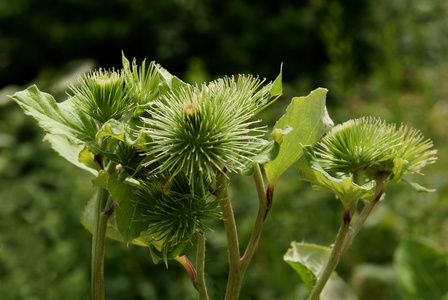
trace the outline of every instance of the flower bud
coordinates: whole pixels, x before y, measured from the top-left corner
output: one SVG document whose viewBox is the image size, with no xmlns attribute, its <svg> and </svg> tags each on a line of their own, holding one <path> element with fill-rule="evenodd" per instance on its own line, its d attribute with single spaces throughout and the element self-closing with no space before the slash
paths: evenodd
<svg viewBox="0 0 448 300">
<path fill-rule="evenodd" d="M 114 70 L 108 71 L 101 69 L 91 72 L 84 76 L 79 78 L 79 87 L 71 87 L 73 94 L 72 100 L 77 107 L 85 113 L 91 116 L 95 119 L 103 123 L 111 119 L 119 119 L 128 113 L 132 107 L 132 104 L 126 95 L 124 87 L 124 80 L 120 73 L 119 73 Z"/>
</svg>

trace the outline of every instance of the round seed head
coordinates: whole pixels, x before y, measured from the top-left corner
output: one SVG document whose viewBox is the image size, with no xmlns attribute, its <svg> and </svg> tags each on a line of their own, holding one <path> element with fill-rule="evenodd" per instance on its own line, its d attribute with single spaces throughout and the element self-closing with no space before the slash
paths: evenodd
<svg viewBox="0 0 448 300">
<path fill-rule="evenodd" d="M 374 163 L 385 160 L 389 158 L 388 148 L 393 136 L 386 134 L 390 126 L 379 119 L 367 117 L 365 118 L 350 120 L 334 127 L 315 147 L 316 153 L 323 168 L 331 172 L 353 173 L 358 170 L 364 169 Z"/>
<path fill-rule="evenodd" d="M 162 68 L 154 62 L 150 62 L 148 67 L 145 59 L 139 67 L 134 59 L 131 66 L 126 59 L 124 67 L 124 76 L 128 92 L 128 96 L 135 102 L 139 104 L 143 104 L 147 103 L 156 99 L 159 91 L 159 84 L 160 82 L 159 73 L 157 72 L 157 68 Z"/>
<path fill-rule="evenodd" d="M 126 95 L 124 88 L 124 80 L 120 73 L 113 70 L 106 71 L 106 70 L 99 69 L 99 70 L 91 72 L 82 77 L 79 78 L 79 86 L 77 87 L 72 86 L 71 89 L 74 95 L 73 95 L 72 99 L 77 107 L 84 112 L 101 122 L 105 122 L 110 119 L 119 119 L 128 113 L 132 107 L 132 104 Z"/>
<path fill-rule="evenodd" d="M 255 154 L 257 143 L 257 138 L 264 132 L 260 127 L 250 128 L 251 125 L 259 121 L 248 121 L 262 104 L 261 99 L 266 96 L 259 89 L 259 81 L 251 77 L 242 77 L 237 83 L 234 78 L 221 79 L 206 85 L 184 87 L 171 93 L 154 103 L 150 111 L 152 118 L 142 119 L 148 126 L 142 130 L 151 137 L 152 142 L 148 143 L 146 153 L 155 158 L 148 164 L 159 163 L 157 171 L 161 172 L 168 171 L 174 174 L 181 172 L 185 173 L 191 182 L 197 176 L 206 182 L 210 182 L 214 179 L 216 171 L 222 171 L 224 167 L 229 171 L 239 171 L 244 167 L 243 162 Z"/>
<path fill-rule="evenodd" d="M 436 150 L 429 150 L 433 145 L 430 140 L 425 140 L 419 131 L 402 126 L 397 129 L 396 124 L 389 124 L 377 118 L 367 117 L 348 121 L 335 127 L 315 146 L 316 154 L 322 167 L 331 172 L 341 172 L 346 174 L 353 173 L 359 170 L 367 170 L 369 175 L 374 179 L 378 173 L 392 173 L 394 157 L 398 157 L 406 161 L 405 172 L 410 173 L 418 172 L 426 165 L 432 163 L 436 160 Z"/>
<path fill-rule="evenodd" d="M 164 176 L 156 179 L 153 178 L 150 182 L 146 181 L 138 191 L 141 200 L 139 204 L 143 212 L 143 218 L 147 222 L 148 226 L 145 234 L 162 243 L 162 253 L 168 253 L 174 248 L 186 243 L 193 241 L 197 234 L 212 230 L 203 221 L 207 219 L 218 219 L 222 216 L 216 209 L 220 200 L 206 201 L 210 194 L 202 192 L 204 191 L 196 187 L 197 193 L 192 194 L 190 185 L 184 175 L 178 175 L 173 177 L 168 178 Z"/>
</svg>

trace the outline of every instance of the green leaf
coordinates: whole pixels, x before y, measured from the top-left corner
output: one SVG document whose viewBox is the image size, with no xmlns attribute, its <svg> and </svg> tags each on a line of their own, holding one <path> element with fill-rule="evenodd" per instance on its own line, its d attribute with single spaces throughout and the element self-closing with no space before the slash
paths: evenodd
<svg viewBox="0 0 448 300">
<path fill-rule="evenodd" d="M 102 189 L 106 189 L 108 186 L 109 175 L 108 173 L 103 171 L 104 170 L 100 170 L 98 173 L 98 174 L 97 178 L 93 179 L 92 182 L 94 186 L 104 188 Z"/>
<path fill-rule="evenodd" d="M 278 156 L 272 161 L 268 163 L 265 167 L 268 179 L 271 185 L 274 185 L 283 172 L 296 162 L 302 156 L 302 149 L 301 144 L 305 144 L 312 145 L 316 143 L 321 139 L 322 135 L 332 127 L 333 123 L 328 114 L 325 104 L 327 90 L 322 88 L 318 88 L 305 97 L 299 97 L 293 98 L 291 103 L 286 110 L 285 115 L 280 118 L 275 125 L 273 132 L 279 129 L 283 131 L 290 127 L 292 131 L 283 137 Z M 274 140 L 275 136 L 270 138 Z"/>
<path fill-rule="evenodd" d="M 261 165 L 265 164 L 273 160 L 278 154 L 279 149 L 279 145 L 275 140 L 271 140 L 271 141 L 264 143 L 260 149 L 257 155 L 251 158 L 251 161 L 249 161 L 245 164 L 245 168 L 242 170 L 242 174 L 246 176 L 248 176 L 253 175 L 254 171 L 254 168 L 252 162 L 254 161 Z"/>
<path fill-rule="evenodd" d="M 183 87 L 186 87 L 190 86 L 189 84 L 184 82 L 177 77 L 173 75 L 165 69 L 158 65 L 157 64 L 156 68 L 159 74 L 161 82 L 160 81 L 159 87 L 159 91 L 160 95 L 163 95 L 176 90 Z"/>
<path fill-rule="evenodd" d="M 409 238 L 402 241 L 396 250 L 394 258 L 394 265 L 401 287 L 407 295 L 406 299 L 414 300 L 421 299 L 443 299 L 448 292 L 447 278 L 448 270 L 448 252 L 425 239 L 421 238 Z"/>
<path fill-rule="evenodd" d="M 146 141 L 143 134 L 132 128 L 126 123 L 121 122 L 114 119 L 112 119 L 103 124 L 103 125 L 96 135 L 96 141 L 104 137 L 109 136 L 124 142 L 128 145 L 132 146 L 145 143 Z"/>
<path fill-rule="evenodd" d="M 388 182 L 393 183 L 397 183 L 401 181 L 402 181 L 408 184 L 416 191 L 420 193 L 427 193 L 433 192 L 437 191 L 434 189 L 430 189 L 413 182 L 411 182 L 403 178 L 404 173 L 405 174 L 408 161 L 402 159 L 398 157 L 393 158 L 393 163 L 392 174 L 388 177 Z"/>
<path fill-rule="evenodd" d="M 279 144 L 281 144 L 283 141 L 283 137 L 288 134 L 292 131 L 292 127 L 288 126 L 284 129 L 277 128 L 272 131 L 271 135 L 271 139 L 275 141 Z"/>
<path fill-rule="evenodd" d="M 81 222 L 84 227 L 90 232 L 92 232 L 93 224 L 95 220 L 94 214 L 95 208 L 94 209 L 95 200 L 94 202 L 95 196 L 93 196 L 88 202 L 84 208 L 81 217 Z M 118 229 L 114 218 L 115 214 L 112 214 L 107 225 L 106 237 L 120 242 L 124 242 L 124 241 Z"/>
<path fill-rule="evenodd" d="M 72 144 L 78 145 L 85 144 L 93 154 L 99 153 L 99 148 L 94 138 L 98 128 L 96 121 L 92 118 L 83 113 L 73 105 L 72 101 L 68 100 L 58 104 L 53 97 L 49 94 L 39 91 L 37 87 L 34 85 L 23 91 L 15 93 L 12 97 L 21 107 L 27 115 L 31 116 L 37 121 L 38 125 L 44 129 L 48 133 L 54 135 L 62 135 Z"/>
<path fill-rule="evenodd" d="M 61 135 L 57 135 L 47 134 L 44 139 L 44 141 L 48 141 L 53 149 L 61 156 L 74 165 L 89 172 L 94 175 L 97 176 L 99 168 L 96 162 L 93 160 L 94 156 L 85 146 L 77 144 L 72 144 L 65 136 Z"/>
<path fill-rule="evenodd" d="M 95 170 L 95 173 L 98 174 L 98 171 L 100 168 L 98 164 L 95 160 L 95 155 L 89 151 L 87 147 L 84 146 L 82 150 L 79 153 L 78 158 L 78 162 L 82 163 L 83 165 L 89 169 Z"/>
<path fill-rule="evenodd" d="M 354 183 L 350 177 L 336 178 L 333 177 L 324 170 L 322 168 L 319 164 L 313 150 L 312 146 L 307 145 L 303 147 L 303 151 L 304 155 L 302 156 L 297 164 L 301 180 L 309 181 L 315 189 L 330 191 L 336 195 L 342 202 L 345 207 L 350 207 L 352 203 L 356 203 L 359 199 L 363 199 L 367 201 L 371 201 L 374 195 L 375 189 L 375 182 L 373 181 L 369 182 L 364 185 L 360 186 Z"/>
<path fill-rule="evenodd" d="M 125 242 L 129 244 L 134 239 L 140 236 L 141 232 L 147 229 L 147 225 L 142 215 L 142 211 L 140 209 L 139 204 L 141 200 L 137 193 L 135 193 L 135 185 L 128 182 L 122 182 L 117 180 L 111 176 L 109 176 L 108 185 L 108 189 L 114 201 L 118 203 L 119 207 L 115 211 L 115 215 L 118 229 Z"/>
<path fill-rule="evenodd" d="M 138 147 L 146 143 L 150 140 L 149 136 L 142 133 L 137 122 L 133 122 L 133 118 L 127 123 L 123 123 L 116 120 L 110 120 L 104 124 L 97 134 L 97 139 L 108 137 L 114 139 L 109 139 L 107 142 L 113 146 L 108 148 L 114 151 L 102 151 L 102 154 L 109 159 L 114 162 L 121 165 L 126 172 L 130 175 L 134 175 L 144 166 L 140 165 L 150 158 L 144 156 L 139 153 Z"/>
<path fill-rule="evenodd" d="M 281 95 L 283 91 L 282 82 L 282 71 L 283 63 L 280 68 L 280 73 L 273 83 L 272 86 L 272 88 L 270 94 L 271 98 L 280 96 Z"/>
<path fill-rule="evenodd" d="M 163 261 L 168 269 L 168 260 L 174 259 L 192 252 L 192 250 L 196 247 L 197 241 L 197 235 L 195 235 L 191 242 L 183 243 L 178 245 L 168 252 L 162 251 L 162 242 L 152 239 L 149 246 L 149 250 L 151 255 L 151 257 L 154 263 L 157 264 L 161 261 Z"/>
<path fill-rule="evenodd" d="M 157 250 L 150 244 L 148 248 L 150 252 L 151 256 L 152 259 L 154 264 L 158 264 L 161 260 L 162 262 L 162 254 Z"/>
<path fill-rule="evenodd" d="M 273 82 L 266 86 L 266 89 L 269 85 L 270 86 L 269 97 L 267 97 L 266 101 L 259 109 L 255 111 L 255 114 L 257 114 L 268 107 L 278 99 L 281 95 L 283 91 L 282 80 L 282 70 L 283 64 L 281 64 L 280 68 L 280 72 L 276 79 Z"/>
<path fill-rule="evenodd" d="M 116 152 L 117 147 L 120 140 L 131 145 L 144 141 L 143 135 L 133 136 L 135 128 L 130 125 L 114 120 L 109 120 L 99 129 L 98 123 L 92 118 L 88 116 L 75 107 L 72 102 L 68 100 L 62 103 L 57 103 L 51 95 L 40 92 L 35 85 L 24 91 L 16 93 L 13 97 L 22 107 L 26 113 L 34 117 L 42 128 L 49 133 L 48 138 L 54 149 L 69 161 L 77 166 L 87 170 L 96 175 L 98 168 L 93 156 L 101 152 L 106 157 L 114 162 L 121 163 L 120 157 Z M 101 150 L 95 140 L 107 136 L 113 137 L 117 140 L 111 140 L 107 143 L 109 147 L 105 147 Z M 128 122 L 138 126 L 134 119 Z M 87 149 L 81 150 L 83 145 Z M 78 153 L 78 157 L 74 158 L 76 153 Z"/>
<path fill-rule="evenodd" d="M 89 200 L 82 213 L 81 220 L 82 225 L 90 232 L 92 232 L 93 225 L 94 219 L 94 200 L 95 196 L 90 200 Z M 109 219 L 107 226 L 106 237 L 119 242 L 125 243 L 125 242 L 118 228 L 116 219 L 116 215 L 114 212 Z M 145 247 L 149 247 L 150 243 L 146 238 L 139 237 L 134 239 L 129 243 L 136 245 Z"/>
<path fill-rule="evenodd" d="M 288 263 L 299 275 L 305 284 L 309 292 L 311 292 L 317 281 L 318 276 L 324 267 L 330 255 L 331 249 L 323 246 L 313 244 L 292 242 L 291 247 L 284 256 L 284 261 Z M 350 287 L 334 272 L 333 272 L 322 293 L 320 299 L 323 300 L 353 300 L 357 299 Z"/>
<path fill-rule="evenodd" d="M 392 174 L 389 176 L 388 181 L 389 182 L 393 183 L 397 183 L 401 181 L 406 169 L 406 165 L 409 163 L 407 161 L 400 158 L 401 157 L 396 156 L 393 160 Z"/>
<path fill-rule="evenodd" d="M 151 110 L 152 104 L 152 102 L 148 102 L 150 103 L 141 104 L 137 105 L 134 112 L 132 116 L 132 119 L 137 120 L 135 119 L 140 120 L 139 118 L 143 116 L 148 110 Z"/>
<path fill-rule="evenodd" d="M 274 141 L 270 141 L 263 145 L 263 146 L 261 150 L 256 156 L 252 158 L 252 160 L 257 162 L 260 164 L 264 164 L 268 162 L 273 160 L 278 154 L 279 148 L 279 144 Z"/>
<path fill-rule="evenodd" d="M 292 248 L 288 249 L 287 253 L 285 254 L 283 259 L 294 268 L 305 284 L 310 293 L 317 281 L 317 277 L 323 268 L 330 255 L 331 250 L 330 248 L 313 244 L 302 243 L 292 242 L 291 244 Z"/>
</svg>

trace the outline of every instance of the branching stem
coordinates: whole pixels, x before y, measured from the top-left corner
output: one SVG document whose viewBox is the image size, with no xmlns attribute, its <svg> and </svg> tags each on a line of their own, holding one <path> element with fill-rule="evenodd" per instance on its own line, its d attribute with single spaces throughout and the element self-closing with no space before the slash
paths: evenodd
<svg viewBox="0 0 448 300">
<path fill-rule="evenodd" d="M 266 191 L 260 167 L 258 163 L 254 162 L 253 165 L 255 170 L 254 174 L 254 178 L 257 190 L 258 197 L 259 201 L 259 208 L 254 226 L 251 234 L 250 239 L 245 252 L 241 260 L 242 262 L 242 271 L 243 275 L 249 264 L 255 252 L 264 224 L 267 214 L 270 208 L 267 198 Z"/>
<path fill-rule="evenodd" d="M 345 253 L 347 249 L 350 245 L 355 237 L 362 227 L 375 206 L 379 201 L 384 193 L 385 189 L 384 181 L 380 180 L 382 181 L 377 181 L 377 184 L 374 199 L 370 202 L 365 205 L 357 218 L 350 231 L 346 237 L 342 247 L 339 259 L 340 261 L 341 256 Z"/>
<path fill-rule="evenodd" d="M 226 183 L 225 176 L 221 174 L 218 177 L 218 191 L 222 198 L 220 205 L 222 210 L 227 239 L 229 255 L 229 275 L 225 300 L 237 300 L 240 292 L 244 275 L 251 261 L 257 247 L 266 217 L 270 209 L 272 202 L 273 188 L 266 190 L 259 164 L 255 162 L 253 164 L 255 170 L 254 174 L 254 178 L 257 190 L 259 202 L 259 208 L 253 229 L 250 238 L 249 242 L 242 258 L 240 256 L 237 231 L 233 212 L 227 191 L 222 189 L 227 188 Z"/>
<path fill-rule="evenodd" d="M 227 189 L 226 176 L 222 173 L 218 171 L 217 180 L 217 188 L 218 194 L 222 196 L 220 204 L 227 240 L 229 264 L 229 273 L 225 300 L 237 300 L 239 295 L 240 286 L 238 286 L 241 267 L 239 247 L 237 228 L 229 195 Z"/>
<path fill-rule="evenodd" d="M 346 208 L 345 207 L 343 219 L 340 227 L 334 244 L 329 258 L 325 266 L 320 275 L 318 280 L 311 293 L 308 300 L 319 300 L 320 295 L 332 273 L 336 267 L 338 263 L 340 255 L 340 252 L 346 236 L 349 230 L 350 221 L 351 221 L 350 209 Z"/>
<path fill-rule="evenodd" d="M 318 300 L 323 289 L 331 274 L 339 262 L 342 256 L 350 245 L 353 240 L 372 211 L 374 207 L 378 202 L 383 194 L 386 186 L 385 186 L 384 181 L 389 174 L 385 174 L 376 180 L 376 187 L 374 199 L 370 203 L 366 204 L 356 220 L 351 229 L 350 226 L 350 222 L 354 209 L 346 208 L 344 212 L 344 217 L 331 252 L 330 257 L 310 295 L 308 300 Z M 362 174 L 357 174 L 354 179 L 356 184 L 362 184 Z"/>
</svg>

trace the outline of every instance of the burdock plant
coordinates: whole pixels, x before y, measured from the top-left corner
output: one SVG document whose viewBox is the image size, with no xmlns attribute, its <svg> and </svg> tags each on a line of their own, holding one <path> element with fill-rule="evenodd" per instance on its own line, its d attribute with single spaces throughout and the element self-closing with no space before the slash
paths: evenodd
<svg viewBox="0 0 448 300">
<path fill-rule="evenodd" d="M 138 64 L 135 60 L 131 63 L 123 55 L 123 70 L 94 70 L 81 77 L 78 84 L 70 87 L 71 91 L 67 100 L 58 104 L 51 95 L 41 92 L 34 85 L 11 96 L 47 133 L 46 139 L 58 153 L 75 165 L 88 171 L 95 177 L 92 181 L 97 191 L 83 212 L 82 221 L 85 227 L 92 232 L 92 299 L 104 299 L 104 257 L 106 237 L 130 244 L 148 247 L 155 262 L 176 260 L 185 267 L 201 299 L 208 299 L 204 269 L 205 263 L 206 236 L 214 233 L 207 219 L 222 220 L 226 235 L 229 265 L 226 300 L 238 300 L 244 275 L 256 250 L 261 233 L 273 202 L 276 184 L 285 170 L 294 164 L 298 166 L 301 179 L 310 181 L 315 188 L 333 191 L 344 207 L 343 221 L 326 267 L 316 264 L 309 266 L 302 258 L 310 255 L 303 247 L 296 247 L 294 253 L 300 257 L 292 261 L 288 255 L 284 258 L 291 263 L 300 265 L 297 269 L 311 292 L 310 299 L 317 299 L 340 258 L 390 183 L 400 182 L 406 173 L 419 173 L 424 166 L 435 161 L 435 153 L 430 140 L 425 140 L 417 130 L 387 124 L 379 119 L 365 118 L 349 121 L 334 128 L 325 105 L 326 89 L 318 88 L 305 97 L 294 97 L 285 113 L 276 123 L 269 137 L 265 139 L 266 128 L 256 114 L 270 105 L 282 94 L 282 73 L 271 83 L 250 75 L 243 75 L 220 78 L 208 83 L 192 85 L 182 81 L 154 62 Z M 258 198 L 258 210 L 249 240 L 242 254 L 229 191 L 233 175 L 253 176 Z M 366 204 L 349 231 L 359 200 Z M 188 255 L 196 248 L 196 264 L 189 262 Z"/>
<path fill-rule="evenodd" d="M 394 124 L 389 124 L 377 118 L 366 117 L 359 119 L 351 120 L 335 127 L 318 143 L 313 147 L 306 147 L 304 156 L 298 164 L 300 174 L 303 180 L 310 181 L 315 188 L 331 191 L 341 200 L 344 208 L 342 222 L 330 255 L 326 264 L 315 276 L 317 281 L 309 288 L 311 293 L 308 300 L 314 300 L 318 299 L 327 281 L 344 253 L 376 205 L 382 197 L 388 184 L 400 182 L 406 174 L 419 173 L 423 167 L 436 161 L 436 150 L 432 149 L 433 145 L 432 141 L 424 138 L 419 131 L 402 125 L 398 127 Z M 364 206 L 353 225 L 351 222 L 360 199 L 364 200 Z M 412 187 L 416 187 L 421 191 L 426 190 L 419 185 L 411 183 Z"/>
</svg>

